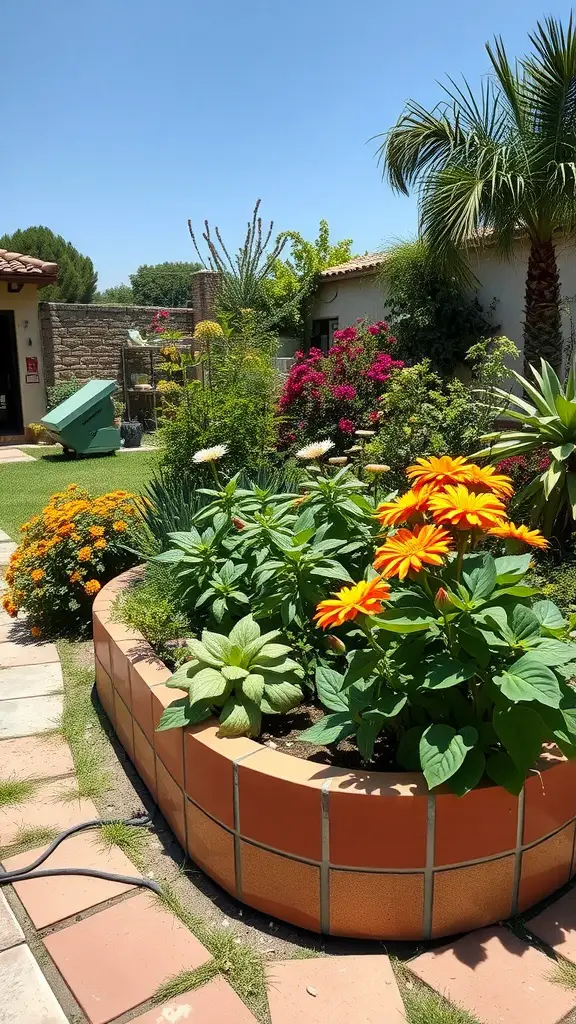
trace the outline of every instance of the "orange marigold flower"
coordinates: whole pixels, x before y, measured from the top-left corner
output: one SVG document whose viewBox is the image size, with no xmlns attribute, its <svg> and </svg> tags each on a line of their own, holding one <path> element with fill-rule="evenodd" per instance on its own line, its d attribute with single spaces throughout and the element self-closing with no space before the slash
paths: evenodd
<svg viewBox="0 0 576 1024">
<path fill-rule="evenodd" d="M 451 540 L 449 533 L 443 528 L 432 525 L 417 525 L 413 532 L 407 529 L 400 529 L 392 536 L 387 538 L 384 544 L 376 550 L 374 566 L 377 570 L 382 570 L 385 577 L 397 576 L 402 580 L 411 572 L 420 572 L 425 564 L 442 565 L 443 556 L 450 550 Z"/>
<path fill-rule="evenodd" d="M 425 484 L 416 491 L 412 489 L 390 502 L 384 502 L 379 505 L 376 512 L 376 517 L 383 526 L 392 526 L 407 522 L 423 514 L 428 509 L 428 500 L 434 489 L 431 484 Z"/>
<path fill-rule="evenodd" d="M 37 638 L 41 636 L 41 631 L 39 627 L 35 626 L 33 626 L 30 631 L 32 637 Z"/>
<path fill-rule="evenodd" d="M 78 571 L 74 571 L 69 577 L 70 584 L 71 583 L 75 583 L 79 582 L 83 579 L 81 575 Z"/>
<path fill-rule="evenodd" d="M 39 568 L 32 570 L 31 575 L 32 580 L 36 583 L 39 583 L 43 579 L 45 574 L 42 569 Z"/>
<path fill-rule="evenodd" d="M 95 595 L 101 589 L 101 585 L 96 579 L 92 579 L 87 581 L 84 587 L 85 592 L 89 595 Z"/>
<path fill-rule="evenodd" d="M 84 546 L 78 550 L 78 561 L 89 561 L 92 556 L 92 550 L 90 546 Z"/>
<path fill-rule="evenodd" d="M 461 455 L 455 458 L 448 456 L 437 457 L 433 456 L 427 459 L 420 457 L 415 464 L 409 467 L 406 471 L 408 477 L 412 483 L 412 487 L 415 491 L 426 484 L 432 484 L 436 490 L 447 484 L 466 482 L 469 465 Z"/>
<path fill-rule="evenodd" d="M 71 522 L 65 522 L 58 527 L 58 532 L 61 536 L 65 537 L 70 536 L 75 532 L 75 525 Z"/>
<path fill-rule="evenodd" d="M 107 548 L 107 543 L 104 539 L 100 538 L 100 539 L 96 540 L 94 544 L 94 548 L 98 550 L 103 550 Z"/>
<path fill-rule="evenodd" d="M 118 520 L 113 523 L 113 529 L 117 532 L 124 532 L 128 529 L 127 523 L 123 520 Z"/>
<path fill-rule="evenodd" d="M 513 480 L 508 476 L 497 473 L 495 467 L 489 465 L 481 467 L 475 464 L 470 464 L 468 468 L 468 477 L 466 484 L 471 490 L 486 491 L 490 491 L 495 494 L 500 498 L 505 499 L 511 497 L 514 491 Z"/>
<path fill-rule="evenodd" d="M 331 598 L 322 601 L 318 604 L 314 618 L 318 626 L 324 629 L 333 625 L 341 625 L 345 622 L 353 620 L 360 614 L 369 615 L 376 614 L 382 610 L 382 602 L 387 600 L 390 595 L 390 587 L 378 576 L 367 582 L 361 581 L 350 586 L 344 587 Z"/>
<path fill-rule="evenodd" d="M 463 530 L 469 530 L 476 529 L 487 530 L 494 526 L 500 525 L 506 518 L 506 509 L 501 500 L 491 493 L 474 493 L 461 484 L 446 486 L 444 491 L 432 496 L 429 501 L 429 507 L 433 517 L 437 522 Z"/>
<path fill-rule="evenodd" d="M 517 525 L 511 522 L 508 522 L 491 528 L 488 533 L 503 539 L 508 539 L 521 542 L 533 547 L 544 549 L 550 546 L 548 541 L 538 529 L 530 529 L 524 524 Z"/>
<path fill-rule="evenodd" d="M 17 613 L 17 608 L 15 604 L 9 596 L 5 595 L 2 600 L 2 605 L 4 609 L 10 617 L 16 617 Z"/>
<path fill-rule="evenodd" d="M 89 531 L 90 535 L 95 538 L 100 538 L 104 535 L 105 531 L 104 527 L 98 525 L 90 526 Z"/>
</svg>

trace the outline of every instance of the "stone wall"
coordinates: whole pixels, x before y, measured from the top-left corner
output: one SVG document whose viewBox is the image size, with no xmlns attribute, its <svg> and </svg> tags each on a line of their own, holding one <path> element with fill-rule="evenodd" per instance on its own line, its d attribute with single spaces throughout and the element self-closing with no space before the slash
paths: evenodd
<svg viewBox="0 0 576 1024">
<path fill-rule="evenodd" d="M 121 348 L 126 343 L 128 329 L 136 328 L 145 334 L 155 309 L 151 307 L 86 304 L 71 304 L 42 302 L 39 306 L 45 380 L 47 386 L 72 377 L 82 380 L 94 378 L 105 379 L 117 378 L 121 382 Z M 187 337 L 192 337 L 194 323 L 192 308 L 169 309 L 171 329 L 184 332 Z"/>
</svg>

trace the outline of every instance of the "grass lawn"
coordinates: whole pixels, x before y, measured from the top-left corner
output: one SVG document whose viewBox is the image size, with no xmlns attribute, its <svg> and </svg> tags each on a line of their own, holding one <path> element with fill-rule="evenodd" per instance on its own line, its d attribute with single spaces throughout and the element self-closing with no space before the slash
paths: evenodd
<svg viewBox="0 0 576 1024">
<path fill-rule="evenodd" d="M 37 461 L 22 463 L 5 463 L 0 466 L 0 528 L 6 531 L 15 541 L 19 540 L 19 526 L 43 508 L 52 493 L 63 490 L 69 483 L 75 483 L 96 495 L 119 488 L 138 493 L 150 478 L 158 462 L 158 452 L 125 453 L 108 456 L 79 458 L 75 460 L 62 458 L 60 448 L 46 448 L 38 455 L 33 449 L 23 449 L 34 454 Z"/>
</svg>

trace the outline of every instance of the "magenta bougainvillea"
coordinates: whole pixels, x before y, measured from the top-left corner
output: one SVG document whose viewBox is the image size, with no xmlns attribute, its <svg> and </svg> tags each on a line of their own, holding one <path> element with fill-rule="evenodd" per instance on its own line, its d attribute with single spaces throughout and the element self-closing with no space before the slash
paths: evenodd
<svg viewBox="0 0 576 1024">
<path fill-rule="evenodd" d="M 326 355 L 313 346 L 308 353 L 297 352 L 295 362 L 284 385 L 279 402 L 279 410 L 282 417 L 281 445 L 285 448 L 327 435 L 342 447 L 349 443 L 354 431 L 376 425 L 381 415 L 378 409 L 379 400 L 394 369 L 400 369 L 405 365 L 402 361 L 394 359 L 391 353 L 396 340 L 390 333 L 388 324 L 384 321 L 372 323 L 363 320 L 334 333 L 334 344 Z"/>
</svg>

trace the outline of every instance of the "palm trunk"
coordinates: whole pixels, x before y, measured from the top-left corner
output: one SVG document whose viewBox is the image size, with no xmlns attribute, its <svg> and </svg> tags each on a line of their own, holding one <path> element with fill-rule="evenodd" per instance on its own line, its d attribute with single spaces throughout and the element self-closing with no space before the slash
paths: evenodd
<svg viewBox="0 0 576 1024">
<path fill-rule="evenodd" d="M 563 343 L 560 306 L 560 282 L 554 243 L 550 241 L 532 241 L 528 262 L 525 296 L 524 348 L 524 373 L 528 376 L 529 363 L 539 366 L 540 357 L 546 359 L 559 374 L 561 368 Z"/>
</svg>

